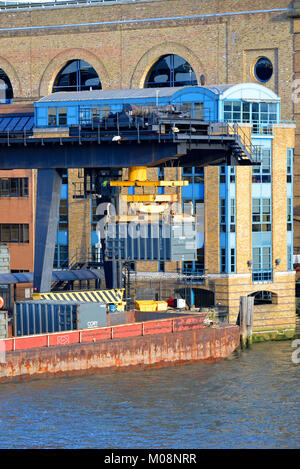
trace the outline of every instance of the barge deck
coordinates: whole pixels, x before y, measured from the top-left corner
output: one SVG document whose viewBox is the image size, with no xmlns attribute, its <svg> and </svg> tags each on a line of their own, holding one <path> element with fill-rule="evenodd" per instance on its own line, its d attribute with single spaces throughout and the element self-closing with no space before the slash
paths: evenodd
<svg viewBox="0 0 300 469">
<path fill-rule="evenodd" d="M 158 366 L 195 361 L 216 361 L 228 357 L 239 345 L 239 327 L 223 323 L 206 326 L 203 314 L 185 314 L 181 316 L 98 328 L 8 338 L 1 341 L 2 355 L 0 366 L 0 381 L 5 381 L 11 379 L 22 379 L 39 376 L 69 374 L 86 374 L 98 371 L 113 370 L 121 370 L 133 367 Z"/>
</svg>

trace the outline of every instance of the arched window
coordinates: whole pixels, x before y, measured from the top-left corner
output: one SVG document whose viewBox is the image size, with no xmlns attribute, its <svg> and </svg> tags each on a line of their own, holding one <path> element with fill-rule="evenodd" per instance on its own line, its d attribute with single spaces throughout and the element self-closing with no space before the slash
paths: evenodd
<svg viewBox="0 0 300 469">
<path fill-rule="evenodd" d="M 97 73 L 93 67 L 88 63 L 82 60 L 78 60 L 69 61 L 61 70 L 56 77 L 54 83 L 52 92 L 65 91 L 80 91 L 93 89 L 102 89 L 101 83 Z"/>
<path fill-rule="evenodd" d="M 256 305 L 277 304 L 278 300 L 278 296 L 274 293 L 269 291 L 258 291 L 249 295 L 250 297 L 254 297 L 254 305 Z"/>
<path fill-rule="evenodd" d="M 0 103 L 9 103 L 12 101 L 13 97 L 13 89 L 10 81 L 4 70 L 0 68 Z"/>
<path fill-rule="evenodd" d="M 148 74 L 145 81 L 145 88 L 162 87 L 175 87 L 191 85 L 197 85 L 197 79 L 194 71 L 188 62 L 183 58 L 177 55 L 171 54 L 169 55 L 164 55 L 153 65 Z"/>
</svg>

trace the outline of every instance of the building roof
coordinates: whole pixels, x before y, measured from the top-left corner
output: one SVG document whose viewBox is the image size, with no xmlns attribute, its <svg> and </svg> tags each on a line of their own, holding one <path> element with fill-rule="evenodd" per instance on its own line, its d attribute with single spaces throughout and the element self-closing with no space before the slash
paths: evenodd
<svg viewBox="0 0 300 469">
<path fill-rule="evenodd" d="M 71 101 L 101 100 L 121 99 L 140 98 L 142 99 L 147 98 L 156 98 L 157 94 L 160 97 L 170 97 L 181 90 L 194 87 L 174 87 L 170 88 L 166 87 L 161 87 L 159 88 L 149 88 L 127 89 L 117 89 L 95 90 L 91 90 L 75 92 L 59 92 L 53 93 L 40 99 L 38 102 L 48 102 Z"/>
<path fill-rule="evenodd" d="M 271 99 L 279 101 L 279 97 L 270 89 L 258 83 L 240 83 L 238 84 L 227 84 L 204 86 L 163 87 L 157 88 L 118 89 L 90 90 L 75 92 L 59 92 L 53 93 L 40 99 L 38 103 L 64 102 L 71 101 L 82 101 L 109 100 L 145 99 L 165 98 L 171 98 L 176 94 L 180 95 L 183 92 L 194 92 L 206 90 L 222 98 L 228 97 L 232 94 L 246 99 L 254 99 L 269 100 Z"/>
<path fill-rule="evenodd" d="M 0 132 L 22 132 L 26 131 L 29 132 L 33 130 L 34 124 L 34 118 L 33 113 L 11 113 L 13 114 L 1 115 L 0 113 Z"/>
<path fill-rule="evenodd" d="M 91 269 L 89 270 L 81 270 L 59 271 L 53 271 L 52 276 L 52 281 L 55 282 L 59 281 L 88 280 L 104 278 L 103 269 Z M 26 273 L 0 274 L 0 285 L 15 284 L 20 284 L 33 283 L 33 272 L 28 272 Z"/>
</svg>

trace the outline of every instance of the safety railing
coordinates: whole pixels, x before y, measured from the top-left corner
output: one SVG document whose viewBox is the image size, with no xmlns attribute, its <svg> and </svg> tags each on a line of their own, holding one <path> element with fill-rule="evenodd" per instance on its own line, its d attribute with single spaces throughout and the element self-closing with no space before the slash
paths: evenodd
<svg viewBox="0 0 300 469">
<path fill-rule="evenodd" d="M 128 2 L 128 0 L 51 0 L 45 2 L 41 1 L 42 2 L 29 2 L 31 1 L 24 2 L 4 1 L 0 3 L 0 11 L 4 10 L 25 9 L 37 9 L 42 8 L 44 9 L 56 7 L 62 7 L 75 6 L 77 5 L 82 6 L 86 5 L 87 6 L 97 4 L 103 4 L 108 2 L 111 3 L 120 4 Z M 132 2 L 139 2 L 143 0 L 129 0 Z"/>
<path fill-rule="evenodd" d="M 196 313 L 192 315 L 188 315 L 167 319 L 159 319 L 133 323 L 97 328 L 49 333 L 35 335 L 21 336 L 4 339 L 2 341 L 2 346 L 6 352 L 20 350 L 65 345 L 86 343 L 107 340 L 126 339 L 132 337 L 137 337 L 161 334 L 162 333 L 173 333 L 204 328 L 204 314 Z"/>
<path fill-rule="evenodd" d="M 252 269 L 252 280 L 254 283 L 261 282 L 273 282 L 273 274 L 274 268 L 268 268 L 264 269 Z"/>
</svg>

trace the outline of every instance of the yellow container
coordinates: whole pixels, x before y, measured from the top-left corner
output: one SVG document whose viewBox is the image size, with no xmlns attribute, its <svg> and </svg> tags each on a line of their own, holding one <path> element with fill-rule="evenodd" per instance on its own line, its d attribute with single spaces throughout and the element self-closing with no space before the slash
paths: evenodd
<svg viewBox="0 0 300 469">
<path fill-rule="evenodd" d="M 157 311 L 157 306 L 155 301 L 149 300 L 144 300 L 142 301 L 136 301 L 136 308 L 144 312 L 153 312 Z"/>
<path fill-rule="evenodd" d="M 156 301 L 156 310 L 157 312 L 166 311 L 168 309 L 168 305 L 167 302 L 163 301 Z"/>
</svg>

